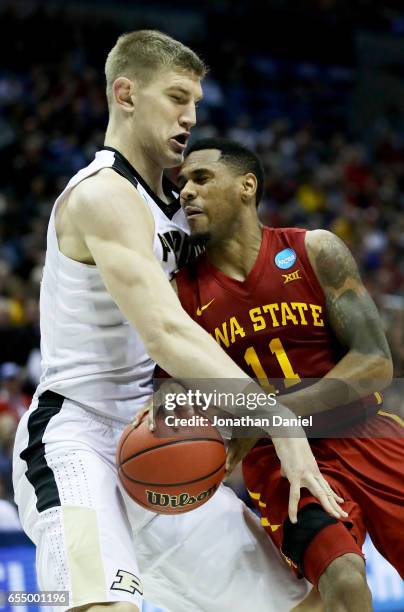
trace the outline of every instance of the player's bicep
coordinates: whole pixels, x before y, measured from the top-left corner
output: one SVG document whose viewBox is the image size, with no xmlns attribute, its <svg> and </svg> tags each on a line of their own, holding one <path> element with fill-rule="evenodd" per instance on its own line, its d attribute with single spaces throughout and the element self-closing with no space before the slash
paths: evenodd
<svg viewBox="0 0 404 612">
<path fill-rule="evenodd" d="M 306 233 L 306 246 L 312 266 L 326 296 L 327 321 L 341 344 L 362 354 L 378 354 L 390 359 L 390 353 L 381 322 L 376 306 L 363 284 L 359 274 L 357 265 L 351 253 L 345 244 L 333 234 L 324 230 L 318 230 Z"/>
<path fill-rule="evenodd" d="M 130 186 L 122 185 L 111 177 L 84 186 L 77 191 L 71 203 L 72 214 L 75 222 L 93 258 L 107 289 L 127 319 L 138 328 L 141 333 L 159 329 L 170 305 L 178 308 L 177 299 L 162 269 L 153 252 L 154 222 L 151 214 L 143 200 Z"/>
<path fill-rule="evenodd" d="M 94 250 L 98 249 L 100 244 L 117 243 L 130 249 L 150 254 L 152 250 L 154 223 L 152 215 L 146 204 L 139 194 L 128 182 L 113 171 L 108 172 L 106 168 L 102 172 L 81 183 L 74 189 L 69 200 L 69 214 L 79 233 L 90 249 Z"/>
<path fill-rule="evenodd" d="M 127 246 L 116 241 L 109 241 L 96 236 L 92 236 L 87 239 L 87 244 L 107 289 L 129 320 L 133 320 L 137 313 L 131 309 L 139 305 L 144 307 L 147 303 L 151 313 L 155 310 L 155 302 L 158 302 L 157 296 L 166 290 L 171 291 L 167 280 L 152 252 L 150 253 Z"/>
</svg>

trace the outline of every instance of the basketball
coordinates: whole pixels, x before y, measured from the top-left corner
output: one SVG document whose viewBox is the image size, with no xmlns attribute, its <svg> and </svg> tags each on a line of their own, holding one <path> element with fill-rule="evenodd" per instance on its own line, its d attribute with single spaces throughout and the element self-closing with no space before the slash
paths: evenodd
<svg viewBox="0 0 404 612">
<path fill-rule="evenodd" d="M 197 417 L 203 420 L 204 425 L 194 426 L 186 425 L 176 430 L 166 424 L 163 415 L 156 418 L 156 431 L 150 432 L 145 418 L 136 429 L 131 423 L 124 430 L 117 448 L 117 464 L 120 481 L 128 494 L 135 502 L 150 510 L 165 514 L 176 514 L 188 512 L 202 505 L 212 497 L 224 477 L 226 456 L 223 440 L 215 427 L 204 417 Z"/>
</svg>

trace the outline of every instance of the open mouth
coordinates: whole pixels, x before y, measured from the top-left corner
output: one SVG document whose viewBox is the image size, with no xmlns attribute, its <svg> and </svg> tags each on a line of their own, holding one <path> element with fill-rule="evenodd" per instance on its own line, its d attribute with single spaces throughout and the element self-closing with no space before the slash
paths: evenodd
<svg viewBox="0 0 404 612">
<path fill-rule="evenodd" d="M 181 152 L 185 150 L 189 138 L 189 134 L 185 132 L 178 134 L 171 138 L 170 141 L 174 146 L 175 149 Z"/>
</svg>

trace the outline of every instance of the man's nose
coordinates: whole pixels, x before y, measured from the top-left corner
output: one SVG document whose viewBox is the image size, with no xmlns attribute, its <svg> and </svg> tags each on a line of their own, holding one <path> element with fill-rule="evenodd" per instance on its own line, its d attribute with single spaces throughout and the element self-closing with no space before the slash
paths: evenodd
<svg viewBox="0 0 404 612">
<path fill-rule="evenodd" d="M 187 105 L 182 114 L 179 120 L 180 126 L 188 131 L 196 124 L 196 110 L 195 105 L 193 102 Z"/>
<path fill-rule="evenodd" d="M 188 202 L 195 198 L 196 194 L 195 190 L 188 182 L 182 189 L 180 193 L 181 198 L 184 202 Z"/>
</svg>

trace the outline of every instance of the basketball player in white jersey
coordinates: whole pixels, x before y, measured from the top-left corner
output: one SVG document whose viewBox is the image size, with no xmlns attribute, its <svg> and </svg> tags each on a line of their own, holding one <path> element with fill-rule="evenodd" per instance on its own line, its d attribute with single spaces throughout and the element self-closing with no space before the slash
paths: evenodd
<svg viewBox="0 0 404 612">
<path fill-rule="evenodd" d="M 243 378 L 251 391 L 251 381 L 183 310 L 167 278 L 188 255 L 187 224 L 178 204 L 176 188 L 163 178 L 163 169 L 179 165 L 195 118 L 195 105 L 202 95 L 200 81 L 206 69 L 201 61 L 189 48 L 156 31 L 140 31 L 121 36 L 107 58 L 106 73 L 110 118 L 103 150 L 96 154 L 95 160 L 73 177 L 56 202 L 49 223 L 46 261 L 41 291 L 42 377 L 31 406 L 18 427 L 14 457 L 14 489 L 23 527 L 37 547 L 37 573 L 41 590 L 68 590 L 70 599 L 64 608 L 80 608 L 96 612 L 107 605 L 114 612 L 140 612 L 143 594 L 172 612 L 287 611 L 305 597 L 306 585 L 291 581 L 287 568 L 283 568 L 255 518 L 229 490 L 222 487 L 206 505 L 186 515 L 160 516 L 125 501 L 118 484 L 114 458 L 119 435 L 152 392 L 151 378 L 155 361 L 175 378 Z M 300 487 L 308 487 L 334 516 L 342 516 L 335 496 L 319 472 L 305 438 L 294 439 L 273 440 L 292 488 L 291 517 L 295 521 Z"/>
</svg>

